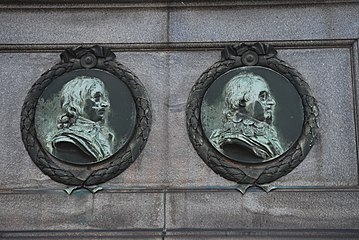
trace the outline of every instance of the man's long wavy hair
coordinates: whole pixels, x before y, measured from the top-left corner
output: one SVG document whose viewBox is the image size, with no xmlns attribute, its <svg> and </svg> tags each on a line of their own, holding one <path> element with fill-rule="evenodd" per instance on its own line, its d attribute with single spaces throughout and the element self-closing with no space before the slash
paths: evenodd
<svg viewBox="0 0 359 240">
<path fill-rule="evenodd" d="M 57 121 L 57 125 L 58 129 L 68 128 L 76 121 L 79 116 L 84 116 L 85 114 L 84 110 L 86 101 L 92 89 L 97 85 L 101 85 L 104 90 L 105 88 L 104 83 L 97 78 L 85 76 L 78 76 L 64 85 L 60 93 L 61 101 L 61 105 L 62 113 L 58 117 Z M 104 91 L 104 97 L 108 102 L 108 95 L 107 91 Z"/>
<path fill-rule="evenodd" d="M 250 73 L 245 72 L 239 74 L 234 77 L 225 85 L 223 93 L 225 102 L 225 108 L 223 112 L 224 116 L 224 121 L 230 119 L 238 112 L 246 115 L 246 109 L 245 109 L 247 102 L 248 102 L 258 97 L 252 94 L 254 94 L 253 88 L 260 83 L 265 83 L 265 80 L 261 77 L 257 75 Z"/>
</svg>

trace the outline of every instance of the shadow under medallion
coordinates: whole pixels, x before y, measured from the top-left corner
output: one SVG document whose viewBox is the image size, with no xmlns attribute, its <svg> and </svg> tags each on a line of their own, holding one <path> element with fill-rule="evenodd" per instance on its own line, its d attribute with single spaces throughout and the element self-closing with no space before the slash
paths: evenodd
<svg viewBox="0 0 359 240">
<path fill-rule="evenodd" d="M 91 164 L 101 162 L 109 158 L 126 145 L 131 138 L 133 134 L 136 122 L 136 106 L 131 93 L 126 84 L 112 74 L 102 70 L 97 69 L 85 70 L 81 69 L 67 73 L 54 80 L 45 90 L 42 94 L 38 102 L 36 109 L 35 120 L 36 132 L 39 140 L 44 149 L 57 159 L 67 163 L 82 165 Z"/>
<path fill-rule="evenodd" d="M 207 90 L 204 96 L 201 107 L 201 121 L 203 130 L 206 136 L 213 147 L 222 154 L 234 161 L 245 163 L 260 163 L 270 161 L 278 157 L 287 151 L 297 140 L 302 132 L 304 120 L 304 111 L 301 99 L 295 87 L 282 75 L 268 68 L 257 66 L 250 66 L 233 69 L 223 74 L 216 79 Z"/>
</svg>

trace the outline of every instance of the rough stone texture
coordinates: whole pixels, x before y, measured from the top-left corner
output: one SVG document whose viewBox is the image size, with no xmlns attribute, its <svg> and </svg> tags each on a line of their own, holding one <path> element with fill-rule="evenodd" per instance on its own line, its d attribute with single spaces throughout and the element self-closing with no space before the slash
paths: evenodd
<svg viewBox="0 0 359 240">
<path fill-rule="evenodd" d="M 43 54 L 13 53 L 2 53 L 0 59 L 0 73 L 1 91 L 0 104 L 2 111 L 0 118 L 2 123 L 0 128 L 1 132 L 0 137 L 1 141 L 0 156 L 0 173 L 1 179 L 0 183 L 1 189 L 15 188 L 61 186 L 60 184 L 55 183 L 42 173 L 31 160 L 21 140 L 20 125 L 20 117 L 22 104 L 28 91 L 32 85 L 40 76 L 45 71 L 60 60 L 58 54 L 49 53 Z"/>
<path fill-rule="evenodd" d="M 148 187 L 171 186 L 181 187 L 222 185 L 226 186 L 234 184 L 217 175 L 200 159 L 189 141 L 185 123 L 185 106 L 190 89 L 200 74 L 220 57 L 219 51 L 196 52 L 148 53 L 134 52 L 128 53 L 118 53 L 117 59 L 131 69 L 139 78 L 145 86 L 152 102 L 153 116 L 153 125 L 148 144 L 141 155 L 131 167 L 118 177 L 105 184 L 110 187 L 127 186 L 143 186 Z M 353 110 L 353 101 L 350 62 L 348 49 L 338 49 L 304 50 L 281 50 L 278 55 L 288 62 L 293 64 L 302 73 L 309 83 L 313 91 L 314 96 L 318 99 L 321 112 L 321 134 L 316 145 L 301 165 L 291 173 L 273 184 L 285 186 L 352 186 L 357 184 L 357 163 L 355 149 L 355 132 Z M 28 157 L 20 140 L 19 123 L 19 118 L 22 102 L 29 88 L 45 69 L 50 67 L 58 61 L 58 54 L 8 54 L 1 54 L 3 64 L 1 64 L 2 81 L 11 81 L 2 95 L 2 108 L 8 112 L 0 117 L 6 124 L 2 125 L 4 148 L 0 149 L 3 161 L 0 162 L 3 181 L 0 183 L 5 187 L 14 187 L 59 186 L 41 173 Z M 313 65 L 314 60 L 321 63 Z M 24 166 L 20 169 L 16 169 L 18 165 Z M 11 74 L 17 71 L 17 75 Z"/>
<path fill-rule="evenodd" d="M 359 212 L 347 207 L 359 205 L 359 192 L 273 192 L 269 193 L 259 192 L 249 192 L 244 195 L 238 192 L 195 192 L 169 193 L 167 196 L 167 209 L 166 213 L 167 225 L 168 231 L 172 228 L 211 229 L 249 229 L 253 228 L 274 229 L 351 229 L 358 229 Z"/>
<path fill-rule="evenodd" d="M 354 123 L 352 85 L 349 50 L 343 47 L 342 49 L 298 50 L 280 50 L 278 55 L 289 63 L 295 63 L 295 67 L 301 72 L 310 85 L 322 111 L 320 137 L 307 158 L 290 174 L 272 185 L 303 186 L 352 186 L 357 184 L 357 162 L 355 140 L 355 127 Z M 169 116 L 170 136 L 169 160 L 172 164 L 173 185 L 227 185 L 229 181 L 221 181 L 214 172 L 207 172 L 205 164 L 199 163 L 200 159 L 197 155 L 188 139 L 185 121 L 185 105 L 190 89 L 201 73 L 220 58 L 219 52 L 213 51 L 205 52 L 177 52 L 172 57 L 174 70 L 170 78 L 170 87 L 171 91 Z M 315 60 L 321 63 L 316 65 Z M 181 150 L 188 149 L 188 151 Z"/>
<path fill-rule="evenodd" d="M 351 74 L 350 49 L 331 49 L 303 50 L 284 50 L 279 52 L 279 57 L 288 62 L 302 74 L 311 87 L 313 94 L 317 99 L 320 110 L 321 117 L 320 122 L 320 135 L 316 144 L 307 157 L 294 171 L 278 181 L 282 185 L 302 185 L 311 186 L 315 185 L 324 186 L 344 186 L 348 185 L 353 186 L 358 184 L 358 171 L 357 162 L 355 125 L 353 107 L 354 98 L 352 85 L 353 81 Z"/>
<path fill-rule="evenodd" d="M 145 85 L 152 103 L 153 115 L 153 125 L 148 144 L 136 162 L 126 171 L 118 177 L 109 182 L 107 186 L 143 186 L 148 187 L 171 186 L 181 187 L 222 185 L 226 186 L 234 184 L 216 175 L 199 157 L 189 141 L 185 123 L 185 107 L 190 89 L 201 73 L 212 64 L 219 59 L 220 51 L 197 52 L 146 53 L 138 52 L 118 53 L 117 59 L 131 69 Z M 313 91 L 314 96 L 318 99 L 321 112 L 321 133 L 317 143 L 303 163 L 289 175 L 272 184 L 292 186 L 351 186 L 357 184 L 357 162 L 355 148 L 355 131 L 353 111 L 353 101 L 349 50 L 344 48 L 337 49 L 303 50 L 283 50 L 279 52 L 280 57 L 292 64 L 302 73 L 309 83 Z M 7 112 L 1 116 L 4 125 L 2 125 L 4 148 L 0 149 L 3 161 L 0 162 L 3 181 L 0 183 L 5 187 L 16 187 L 57 186 L 39 171 L 29 158 L 20 140 L 19 119 L 22 102 L 29 88 L 45 69 L 50 67 L 58 61 L 58 54 L 7 54 L 1 54 L 2 58 L 1 70 L 3 85 L 10 81 L 2 95 L 2 106 Z M 312 64 L 318 60 L 321 64 Z M 19 165 L 24 167 L 17 170 Z"/>
<path fill-rule="evenodd" d="M 158 42 L 165 41 L 166 33 L 166 23 L 167 15 L 165 11 L 149 9 L 142 10 L 124 9 L 98 9 L 94 11 L 84 9 L 61 10 L 22 10 L 2 11 L 0 14 L 0 26 L 1 32 L 0 39 L 0 43 L 24 44 L 55 43 L 102 43 L 119 42 L 123 43 L 144 42 Z"/>
<path fill-rule="evenodd" d="M 0 149 L 0 173 L 2 177 L 0 184 L 3 188 L 50 187 L 57 187 L 64 188 L 64 186 L 51 180 L 38 169 L 32 162 L 25 149 L 21 140 L 20 125 L 20 114 L 23 101 L 28 91 L 32 85 L 46 69 L 51 67 L 59 61 L 59 53 L 46 54 L 42 53 L 21 54 L 5 53 L 1 55 L 0 65 L 0 81 L 5 88 L 2 93 L 0 105 L 7 113 L 0 115 L 1 120 L 5 123 L 1 127 L 2 133 L 0 137 L 4 147 Z M 167 95 L 163 93 L 168 92 L 166 85 L 165 54 L 161 53 L 122 53 L 117 56 L 119 61 L 131 69 L 140 79 L 145 86 L 151 99 L 153 114 L 153 123 L 149 141 L 144 151 L 137 160 L 135 165 L 131 166 L 126 172 L 107 184 L 136 186 L 141 185 L 147 186 L 160 185 L 166 182 L 166 171 L 163 171 L 163 166 L 166 162 L 166 150 L 168 145 L 162 143 L 165 141 L 167 133 L 166 122 L 167 108 L 165 104 Z M 150 74 L 156 72 L 159 74 Z"/>
<path fill-rule="evenodd" d="M 82 231 L 48 231 L 44 232 L 42 231 L 38 232 L 34 231 L 8 232 L 0 232 L 0 236 L 4 239 L 15 239 L 19 240 L 34 239 L 50 239 L 73 240 L 80 240 L 84 239 L 89 240 L 96 240 L 100 239 L 102 240 L 125 239 L 144 239 L 163 240 L 161 231 L 147 231 L 143 230 L 139 231 L 115 231 L 111 230 L 107 231 L 92 231 L 90 230 Z"/>
<path fill-rule="evenodd" d="M 359 21 L 357 19 L 358 5 L 351 4 L 331 5 L 320 5 L 280 6 L 272 8 L 257 6 L 244 6 L 230 9 L 226 8 L 198 9 L 185 8 L 176 10 L 170 13 L 170 41 L 177 42 L 192 42 L 233 41 L 283 40 L 329 39 L 353 38 L 357 38 L 358 34 Z"/>
<path fill-rule="evenodd" d="M 98 193 L 94 195 L 84 190 L 75 192 L 71 195 L 67 195 L 62 191 L 49 190 L 48 191 L 18 194 L 10 193 L 4 193 L 0 194 L 0 230 L 14 231 L 19 230 L 74 230 L 85 229 L 89 230 L 102 229 L 110 229 L 114 230 L 127 229 L 161 229 L 163 220 L 163 194 L 157 193 Z"/>
<path fill-rule="evenodd" d="M 99 239 L 146 237 L 160 238 L 167 228 L 168 239 L 233 239 L 240 234 L 247 239 L 309 238 L 314 239 L 324 236 L 332 239 L 349 238 L 359 234 L 357 207 L 359 203 L 358 180 L 358 163 L 355 122 L 357 118 L 354 103 L 359 103 L 352 90 L 358 87 L 358 75 L 353 75 L 352 68 L 358 73 L 358 41 L 353 49 L 332 42 L 333 48 L 319 42 L 336 39 L 358 39 L 359 15 L 359 4 L 342 4 L 332 4 L 219 7 L 134 8 L 82 9 L 32 9 L 10 10 L 0 9 L 0 81 L 1 85 L 0 170 L 0 238 L 35 239 Z M 122 43 L 148 43 L 149 48 L 154 44 L 166 43 L 167 39 L 185 46 L 187 42 L 244 41 L 267 41 L 290 44 L 284 49 L 279 49 L 279 57 L 298 69 L 309 83 L 318 102 L 321 113 L 321 128 L 318 142 L 304 161 L 293 171 L 272 184 L 290 189 L 266 193 L 255 190 L 247 192 L 244 196 L 235 191 L 217 190 L 235 186 L 233 182 L 228 181 L 215 174 L 197 155 L 188 138 L 185 122 L 185 108 L 190 89 L 203 71 L 220 59 L 220 50 L 211 48 L 200 48 L 193 50 L 174 47 L 130 50 L 120 48 Z M 61 190 L 67 186 L 52 181 L 33 164 L 22 143 L 19 126 L 21 107 L 28 90 L 43 72 L 59 61 L 58 44 L 76 44 L 81 43 L 99 44 L 108 43 L 118 44 L 120 52 L 116 52 L 117 60 L 132 70 L 146 87 L 152 103 L 153 121 L 152 129 L 147 145 L 138 159 L 121 175 L 102 185 L 106 190 L 93 195 L 85 191 L 76 192 L 69 197 Z M 18 44 L 38 44 L 35 50 L 28 46 L 29 53 L 23 50 L 16 50 Z M 8 46 L 15 50 L 6 53 Z M 317 46 L 310 40 L 318 40 Z"/>
</svg>

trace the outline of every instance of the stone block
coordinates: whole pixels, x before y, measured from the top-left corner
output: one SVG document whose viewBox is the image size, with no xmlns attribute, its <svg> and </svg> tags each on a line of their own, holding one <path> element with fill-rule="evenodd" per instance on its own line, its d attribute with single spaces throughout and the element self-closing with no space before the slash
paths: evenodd
<svg viewBox="0 0 359 240">
<path fill-rule="evenodd" d="M 0 37 L 0 43 L 5 44 L 30 44 L 53 43 L 71 43 L 75 44 L 86 43 L 129 43 L 160 42 L 166 40 L 166 24 L 167 14 L 165 10 L 157 9 L 114 9 L 109 8 L 105 9 L 97 9 L 93 11 L 85 9 L 74 9 L 67 11 L 59 9 L 53 9 L 45 11 L 35 9 L 28 9 L 5 11 L 0 11 L 0 29 L 2 29 L 2 33 Z"/>
<path fill-rule="evenodd" d="M 359 18 L 357 13 L 359 9 L 359 4 L 344 4 L 336 5 L 332 4 L 314 5 L 306 4 L 308 5 L 283 5 L 279 7 L 269 8 L 266 6 L 234 6 L 230 8 L 184 8 L 176 9 L 170 12 L 169 33 L 169 40 L 175 42 L 198 42 L 231 41 L 298 40 L 356 38 L 358 37 Z"/>
<path fill-rule="evenodd" d="M 47 190 L 49 191 L 29 191 L 13 193 L 2 193 L 0 196 L 0 231 L 4 230 L 9 231 L 30 231 L 69 230 L 69 231 L 81 229 L 86 230 L 113 229 L 111 230 L 142 229 L 161 229 L 163 226 L 163 193 L 120 192 L 101 192 L 94 195 L 86 190 L 76 191 L 69 195 L 62 191 Z"/>
<path fill-rule="evenodd" d="M 167 227 L 168 231 L 178 229 L 200 229 L 204 231 L 210 229 L 214 230 L 233 229 L 304 229 L 308 230 L 313 229 L 358 229 L 359 213 L 352 208 L 359 203 L 359 192 L 304 192 L 299 191 L 295 192 L 273 192 L 267 193 L 254 191 L 248 192 L 244 195 L 235 191 L 222 191 L 200 192 L 173 192 L 167 194 L 166 211 Z"/>
<path fill-rule="evenodd" d="M 353 107 L 353 94 L 349 50 L 345 48 L 337 49 L 279 50 L 279 57 L 291 64 L 302 74 L 309 84 L 318 102 L 321 113 L 321 122 L 320 135 L 316 144 L 307 157 L 292 173 L 272 184 L 274 185 L 297 186 L 352 186 L 357 184 L 357 165 L 355 127 Z M 194 150 L 187 133 L 185 119 L 185 107 L 190 89 L 203 71 L 220 59 L 219 52 L 213 51 L 197 52 L 177 52 L 172 55 L 170 87 L 171 91 L 169 115 L 170 137 L 169 161 L 171 165 L 169 169 L 173 180 L 171 185 L 177 186 L 230 185 L 229 181 L 222 179 L 207 167 Z"/>
</svg>

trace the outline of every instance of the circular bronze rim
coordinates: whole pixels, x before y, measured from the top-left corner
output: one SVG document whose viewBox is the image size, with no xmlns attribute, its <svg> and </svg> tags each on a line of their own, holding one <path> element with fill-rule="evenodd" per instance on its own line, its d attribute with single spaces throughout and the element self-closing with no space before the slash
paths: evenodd
<svg viewBox="0 0 359 240">
<path fill-rule="evenodd" d="M 84 48 L 66 49 L 61 55 L 62 62 L 54 66 L 40 77 L 35 83 L 29 91 L 24 102 L 21 115 L 21 129 L 22 137 L 25 147 L 34 163 L 47 175 L 55 181 L 69 185 L 84 186 L 99 184 L 107 181 L 117 176 L 129 167 L 136 159 L 145 146 L 149 135 L 151 124 L 151 114 L 150 101 L 145 88 L 136 76 L 128 69 L 114 60 L 116 56 L 110 49 L 97 46 L 90 48 Z M 50 157 L 46 150 L 43 149 L 36 136 L 35 122 L 35 113 L 37 102 L 45 89 L 53 81 L 64 73 L 80 69 L 88 69 L 91 67 L 106 71 L 114 75 L 128 87 L 133 97 L 136 108 L 136 121 L 134 133 L 128 143 L 105 161 L 93 164 L 93 167 L 85 166 L 77 166 L 75 167 L 70 164 L 62 164 Z M 87 172 L 87 176 L 83 179 L 75 172 L 80 168 Z M 91 62 L 82 60 L 91 55 Z"/>
<path fill-rule="evenodd" d="M 271 182 L 287 174 L 295 168 L 306 156 L 313 145 L 318 131 L 319 123 L 319 112 L 315 98 L 311 95 L 309 87 L 299 72 L 280 59 L 276 58 L 277 52 L 270 46 L 263 44 L 257 43 L 253 45 L 242 44 L 227 47 L 222 53 L 223 58 L 205 71 L 196 82 L 192 88 L 188 99 L 186 112 L 187 122 L 187 128 L 190 140 L 196 151 L 206 164 L 216 173 L 229 180 L 234 181 L 240 184 L 263 184 Z M 248 66 L 245 61 L 242 61 L 241 56 L 247 56 L 247 51 L 255 52 L 258 57 L 258 63 L 254 66 L 261 66 L 269 68 L 277 72 L 282 75 L 290 81 L 296 89 L 302 101 L 304 112 L 304 122 L 302 132 L 296 143 L 283 154 L 269 162 L 250 164 L 238 163 L 228 158 L 216 150 L 208 140 L 202 128 L 200 112 L 204 95 L 212 83 L 220 76 L 226 72 L 233 69 L 244 66 Z"/>
</svg>

